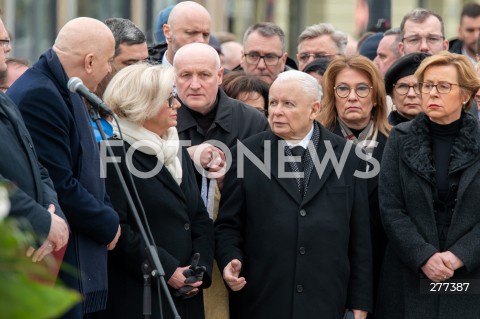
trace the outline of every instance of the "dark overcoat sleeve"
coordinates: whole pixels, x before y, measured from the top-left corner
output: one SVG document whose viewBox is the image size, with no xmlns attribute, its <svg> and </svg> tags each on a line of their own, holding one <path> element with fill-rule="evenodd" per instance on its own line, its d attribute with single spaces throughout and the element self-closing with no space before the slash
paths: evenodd
<svg viewBox="0 0 480 319">
<path fill-rule="evenodd" d="M 56 88 L 45 86 L 37 86 L 23 96 L 16 96 L 17 103 L 34 142 L 35 148 L 42 164 L 47 168 L 52 179 L 59 198 L 60 203 L 70 225 L 103 245 L 109 244 L 116 235 L 118 227 L 118 216 L 113 209 L 102 201 L 97 199 L 87 190 L 83 186 L 76 177 L 78 173 L 78 163 L 81 152 L 78 141 L 78 135 L 73 117 L 65 101 Z M 89 165 L 89 163 L 82 163 L 79 165 Z"/>
<path fill-rule="evenodd" d="M 422 264 L 438 250 L 433 245 L 425 241 L 418 231 L 417 227 L 412 221 L 409 215 L 414 212 L 406 211 L 406 200 L 414 200 L 405 198 L 403 191 L 402 174 L 400 154 L 401 150 L 398 144 L 398 131 L 394 128 L 390 135 L 384 150 L 379 180 L 379 191 L 380 213 L 385 232 L 393 248 L 405 264 L 414 272 L 419 272 Z"/>
</svg>

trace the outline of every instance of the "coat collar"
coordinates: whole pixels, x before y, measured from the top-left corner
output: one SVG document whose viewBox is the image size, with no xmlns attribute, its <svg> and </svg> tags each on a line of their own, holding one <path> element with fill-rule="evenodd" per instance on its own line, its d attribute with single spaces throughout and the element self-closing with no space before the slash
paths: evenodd
<svg viewBox="0 0 480 319">
<path fill-rule="evenodd" d="M 233 111 L 231 103 L 231 97 L 230 99 L 220 87 L 217 94 L 216 111 L 215 118 L 213 122 L 213 126 L 218 126 L 223 129 L 227 133 L 231 133 L 233 124 Z M 180 100 L 182 107 L 178 111 L 179 119 L 177 127 L 179 134 L 193 127 L 197 127 L 197 123 L 192 114 L 187 110 L 188 106 L 181 101 Z"/>
<path fill-rule="evenodd" d="M 430 120 L 423 112 L 410 122 L 399 124 L 396 128 L 399 133 L 399 141 L 400 149 L 404 149 L 400 155 L 406 164 L 433 183 L 434 179 L 435 169 L 433 165 L 432 148 L 431 143 Z M 449 174 L 470 165 L 473 161 L 478 160 L 480 153 L 480 149 L 477 141 L 480 140 L 479 122 L 469 113 L 462 112 L 461 119 L 461 127 L 458 136 L 456 137 L 452 146 L 451 157 L 449 168 Z"/>
</svg>

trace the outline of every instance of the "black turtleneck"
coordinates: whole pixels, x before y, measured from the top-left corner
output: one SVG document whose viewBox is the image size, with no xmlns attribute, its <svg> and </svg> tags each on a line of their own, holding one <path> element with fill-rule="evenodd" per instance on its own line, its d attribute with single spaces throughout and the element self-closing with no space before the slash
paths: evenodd
<svg viewBox="0 0 480 319">
<path fill-rule="evenodd" d="M 432 138 L 433 160 L 436 173 L 436 181 L 439 198 L 443 199 L 447 196 L 449 188 L 448 173 L 452 146 L 454 141 L 460 130 L 461 121 L 460 119 L 449 124 L 443 125 L 430 121 L 430 123 Z"/>
<path fill-rule="evenodd" d="M 208 130 L 211 126 L 213 122 L 215 119 L 218 103 L 217 104 L 217 100 L 213 109 L 207 113 L 206 114 L 202 114 L 191 109 L 187 107 L 186 108 L 191 114 L 193 118 L 194 118 L 198 125 L 202 130 L 203 135 L 206 135 Z"/>
</svg>

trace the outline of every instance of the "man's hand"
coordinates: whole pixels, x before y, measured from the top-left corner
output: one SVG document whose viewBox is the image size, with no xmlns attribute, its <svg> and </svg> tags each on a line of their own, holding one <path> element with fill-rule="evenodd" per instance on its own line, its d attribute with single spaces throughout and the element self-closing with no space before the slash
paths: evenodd
<svg viewBox="0 0 480 319">
<path fill-rule="evenodd" d="M 27 249 L 26 256 L 31 257 L 33 262 L 41 261 L 44 257 L 54 251 L 58 251 L 64 247 L 68 242 L 69 236 L 69 232 L 67 224 L 64 219 L 61 218 L 55 214 L 55 207 L 53 204 L 49 204 L 48 210 L 51 215 L 51 224 L 49 233 L 47 238 L 41 246 L 36 250 L 31 246 Z"/>
<path fill-rule="evenodd" d="M 198 287 L 200 287 L 203 283 L 203 281 L 197 281 L 193 283 L 190 283 L 186 284 L 185 282 L 186 278 L 183 273 L 189 269 L 191 265 L 184 267 L 178 267 L 168 281 L 168 284 L 172 287 L 178 291 L 180 290 L 179 296 L 184 294 L 188 295 L 192 294 L 196 294 L 198 291 Z M 185 293 L 181 292 L 185 289 Z M 189 288 L 191 289 L 186 289 Z"/>
<path fill-rule="evenodd" d="M 366 311 L 356 309 L 352 309 L 354 316 L 355 319 L 365 319 L 367 316 L 368 312 Z"/>
<path fill-rule="evenodd" d="M 225 267 L 223 271 L 223 277 L 225 281 L 228 285 L 233 291 L 237 291 L 241 290 L 246 284 L 246 281 L 244 277 L 239 277 L 240 272 L 242 267 L 242 263 L 237 259 L 235 259 L 230 262 Z"/>
<path fill-rule="evenodd" d="M 115 237 L 112 241 L 112 242 L 107 245 L 107 249 L 109 250 L 113 250 L 115 247 L 121 234 L 121 227 L 119 224 L 118 229 Z"/>
<path fill-rule="evenodd" d="M 198 145 L 187 148 L 190 157 L 197 167 L 199 166 L 208 171 L 207 177 L 217 179 L 224 176 L 225 172 L 225 155 L 222 150 L 210 144 L 206 143 L 203 143 Z"/>
<path fill-rule="evenodd" d="M 452 277 L 454 273 L 454 270 L 449 262 L 446 266 L 443 257 L 440 253 L 436 253 L 430 257 L 425 265 L 421 267 L 422 270 L 427 277 L 434 282 L 440 282 L 448 279 Z"/>
<path fill-rule="evenodd" d="M 68 243 L 69 237 L 69 230 L 66 221 L 55 214 L 55 207 L 53 204 L 49 204 L 48 210 L 51 214 L 51 225 L 49 234 L 47 238 L 53 245 L 55 251 L 59 251 L 62 248 Z"/>
</svg>

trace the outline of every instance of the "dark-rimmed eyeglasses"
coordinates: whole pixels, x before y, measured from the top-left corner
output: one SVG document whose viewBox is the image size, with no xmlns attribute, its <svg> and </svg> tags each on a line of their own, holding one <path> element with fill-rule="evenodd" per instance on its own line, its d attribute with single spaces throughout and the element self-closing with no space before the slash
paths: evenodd
<svg viewBox="0 0 480 319">
<path fill-rule="evenodd" d="M 265 64 L 270 66 L 272 65 L 276 65 L 282 56 L 278 56 L 274 54 L 271 54 L 261 55 L 255 52 L 251 52 L 251 53 L 244 54 L 247 63 L 250 64 L 258 64 L 261 58 L 262 59 L 263 59 Z"/>
<path fill-rule="evenodd" d="M 425 82 L 423 83 L 419 83 L 419 88 L 422 93 L 426 94 L 431 93 L 431 92 L 435 86 L 437 92 L 440 94 L 447 94 L 452 90 L 452 86 L 456 85 L 461 86 L 459 84 L 446 82 L 439 82 L 436 84 L 434 84 L 430 82 Z"/>
<path fill-rule="evenodd" d="M 444 36 L 438 35 L 430 35 L 426 37 L 421 37 L 417 35 L 411 35 L 413 36 L 409 36 L 402 39 L 402 42 L 404 42 L 408 45 L 413 47 L 416 46 L 420 45 L 420 44 L 424 38 L 425 39 L 428 45 L 436 45 L 442 42 L 445 38 Z"/>
<path fill-rule="evenodd" d="M 369 95 L 370 91 L 373 87 L 369 86 L 365 84 L 361 84 L 357 86 L 352 88 L 350 86 L 346 85 L 339 85 L 334 87 L 334 89 L 337 95 L 342 98 L 349 96 L 351 91 L 354 90 L 357 96 L 363 98 L 367 97 Z"/>
<path fill-rule="evenodd" d="M 168 99 L 167 98 L 168 103 L 168 107 L 171 109 L 173 108 L 173 104 L 175 99 L 177 99 L 177 95 L 175 91 L 172 91 Z"/>
<path fill-rule="evenodd" d="M 399 84 L 395 84 L 393 85 L 396 92 L 397 93 L 400 95 L 405 95 L 409 93 L 410 88 L 414 88 L 413 89 L 416 94 L 420 94 L 420 90 L 418 84 L 410 85 L 409 85 L 405 83 L 401 83 Z"/>
<path fill-rule="evenodd" d="M 0 42 L 4 49 L 6 49 L 10 47 L 10 40 L 8 39 L 0 39 Z"/>
<path fill-rule="evenodd" d="M 302 62 L 304 62 L 308 61 L 310 57 L 313 57 L 315 59 L 325 58 L 330 59 L 331 59 L 338 54 L 333 54 L 315 53 L 311 53 L 305 52 L 307 53 L 302 53 L 298 55 L 298 60 Z"/>
</svg>

